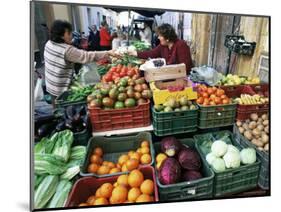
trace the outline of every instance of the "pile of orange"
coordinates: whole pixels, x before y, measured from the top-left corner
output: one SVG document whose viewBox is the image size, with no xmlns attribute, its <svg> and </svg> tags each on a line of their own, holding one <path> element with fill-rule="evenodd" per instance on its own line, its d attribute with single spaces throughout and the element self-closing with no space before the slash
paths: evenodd
<svg viewBox="0 0 281 212">
<path fill-rule="evenodd" d="M 111 184 L 112 183 L 105 183 L 100 186 L 95 192 L 92 196 L 88 197 L 87 202 L 79 204 L 79 206 L 100 205 L 118 204 L 125 203 L 154 202 L 154 182 L 149 179 L 144 179 L 143 173 L 136 169 L 131 171 L 128 175 L 120 175 L 115 183 Z"/>
<path fill-rule="evenodd" d="M 90 162 L 88 168 L 88 172 L 90 173 L 94 173 L 100 175 L 110 174 L 120 172 L 130 171 L 136 169 L 140 164 L 144 165 L 149 164 L 151 163 L 152 159 L 150 152 L 150 148 L 149 143 L 148 141 L 142 141 L 140 147 L 135 151 L 130 151 L 126 154 L 121 155 L 118 159 L 118 161 L 116 164 L 112 162 L 108 161 L 103 161 L 102 157 L 103 155 L 103 150 L 99 147 L 95 148 L 90 158 Z"/>
</svg>

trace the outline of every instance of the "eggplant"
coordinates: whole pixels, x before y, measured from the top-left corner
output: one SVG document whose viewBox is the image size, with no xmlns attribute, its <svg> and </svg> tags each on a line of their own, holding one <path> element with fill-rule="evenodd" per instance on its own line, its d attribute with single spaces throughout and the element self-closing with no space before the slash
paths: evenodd
<svg viewBox="0 0 281 212">
<path fill-rule="evenodd" d="M 65 125 L 68 129 L 72 130 L 73 128 L 73 124 L 72 120 L 68 119 L 65 120 Z"/>
<path fill-rule="evenodd" d="M 74 115 L 75 117 L 76 111 L 74 107 L 75 106 L 68 106 L 68 108 L 67 106 L 65 110 L 66 118 L 67 119 L 73 119 Z"/>
<path fill-rule="evenodd" d="M 66 125 L 64 120 L 61 120 L 56 126 L 56 131 L 61 131 L 66 129 Z"/>
<path fill-rule="evenodd" d="M 48 136 L 50 133 L 54 128 L 56 123 L 54 122 L 50 122 L 52 123 L 47 123 L 42 125 L 38 128 L 37 133 L 40 138 Z"/>
</svg>

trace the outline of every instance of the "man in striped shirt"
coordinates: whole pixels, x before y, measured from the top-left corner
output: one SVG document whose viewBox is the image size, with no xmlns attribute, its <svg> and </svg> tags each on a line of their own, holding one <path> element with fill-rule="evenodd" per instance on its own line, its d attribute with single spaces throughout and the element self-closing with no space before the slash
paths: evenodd
<svg viewBox="0 0 281 212">
<path fill-rule="evenodd" d="M 72 27 L 69 22 L 60 20 L 56 20 L 52 25 L 50 33 L 50 40 L 46 43 L 44 52 L 45 66 L 45 75 L 47 92 L 49 92 L 52 96 L 53 100 L 69 88 L 73 75 L 73 67 L 74 63 L 79 63 L 84 64 L 93 62 L 98 60 L 102 58 L 107 58 L 111 55 L 114 55 L 112 51 L 88 51 L 81 50 L 71 45 L 72 39 Z"/>
</svg>

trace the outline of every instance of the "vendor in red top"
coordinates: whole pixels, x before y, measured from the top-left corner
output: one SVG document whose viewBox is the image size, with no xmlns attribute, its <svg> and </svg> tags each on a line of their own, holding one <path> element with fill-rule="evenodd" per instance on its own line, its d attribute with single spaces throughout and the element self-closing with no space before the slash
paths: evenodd
<svg viewBox="0 0 281 212">
<path fill-rule="evenodd" d="M 108 30 L 108 25 L 104 20 L 101 24 L 102 27 L 100 29 L 100 44 L 101 50 L 111 50 L 111 44 L 112 38 Z"/>
<path fill-rule="evenodd" d="M 167 24 L 163 24 L 157 28 L 158 39 L 160 40 L 160 44 L 152 50 L 134 53 L 136 54 L 138 58 L 144 59 L 153 58 L 163 58 L 166 60 L 166 64 L 177 64 L 184 63 L 186 66 L 187 75 L 188 75 L 190 71 L 192 66 L 192 62 L 190 50 L 189 46 L 188 46 L 184 40 L 177 39 L 177 35 L 174 29 L 171 25 Z"/>
</svg>

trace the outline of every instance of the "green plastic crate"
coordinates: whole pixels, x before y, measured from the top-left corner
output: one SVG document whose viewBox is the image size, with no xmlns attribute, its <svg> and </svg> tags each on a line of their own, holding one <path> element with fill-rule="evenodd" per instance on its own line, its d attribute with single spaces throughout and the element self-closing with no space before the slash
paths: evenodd
<svg viewBox="0 0 281 212">
<path fill-rule="evenodd" d="M 238 127 L 235 124 L 233 131 L 234 136 L 237 142 L 243 147 L 250 147 L 255 148 L 256 152 L 257 152 L 257 156 L 261 162 L 261 167 L 259 175 L 258 185 L 263 189 L 265 190 L 269 189 L 269 155 L 268 153 L 264 151 L 260 151 L 257 147 L 245 138 L 239 131 Z"/>
<path fill-rule="evenodd" d="M 78 145 L 87 146 L 90 136 L 90 133 L 88 129 L 87 128 L 82 131 L 77 133 L 74 133 L 74 144 L 72 145 L 76 146 Z"/>
<path fill-rule="evenodd" d="M 213 184 L 214 174 L 206 162 L 202 161 L 202 171 L 205 177 L 197 180 L 186 182 L 188 181 L 169 185 L 163 185 L 159 182 L 157 169 L 155 165 L 156 175 L 156 180 L 158 187 L 160 201 L 164 202 L 168 201 L 183 200 L 205 199 L 212 198 L 213 192 Z M 195 148 L 194 139 L 190 139 L 186 138 L 188 139 L 182 139 L 179 141 L 183 144 L 188 146 L 192 148 Z M 156 155 L 161 152 L 160 147 L 160 142 L 154 144 L 155 154 Z"/>
<path fill-rule="evenodd" d="M 256 163 L 247 165 L 242 165 L 238 168 L 232 169 L 226 169 L 226 171 L 219 173 L 213 170 L 215 174 L 214 181 L 214 197 L 220 197 L 224 195 L 239 193 L 245 191 L 252 189 L 257 187 L 258 180 L 260 167 L 260 162 L 258 157 Z M 201 156 L 202 159 L 207 163 L 206 158 L 205 160 L 206 155 L 210 152 L 210 146 L 207 148 L 202 148 L 201 145 L 203 142 L 211 140 L 212 141 L 219 139 L 225 135 L 229 136 L 227 143 L 232 144 L 241 150 L 241 146 L 235 141 L 233 134 L 229 131 L 220 131 L 216 133 L 208 133 L 194 136 L 196 148 Z"/>
<path fill-rule="evenodd" d="M 146 165 L 140 165 L 143 166 L 152 166 L 154 162 L 155 157 L 151 134 L 148 132 L 142 132 L 135 135 L 124 136 L 116 137 L 94 137 L 90 138 L 88 143 L 86 156 L 80 173 L 81 176 L 92 176 L 100 178 L 104 177 L 108 177 L 116 175 L 125 174 L 129 172 L 121 172 L 110 174 L 103 175 L 99 175 L 92 173 L 88 173 L 87 169 L 90 162 L 90 158 L 94 148 L 98 147 L 102 148 L 104 153 L 103 158 L 104 161 L 109 161 L 117 163 L 118 159 L 122 154 L 126 154 L 132 150 L 136 151 L 140 146 L 141 142 L 145 140 L 149 142 L 150 146 L 150 153 L 152 160 L 150 164 Z"/>
<path fill-rule="evenodd" d="M 72 105 L 86 105 L 87 103 L 86 97 L 84 100 L 76 101 L 67 101 L 67 99 L 68 95 L 69 97 L 70 91 L 66 91 L 64 92 L 59 96 L 55 99 L 55 107 L 57 108 L 61 108 L 66 107 Z"/>
<path fill-rule="evenodd" d="M 227 126 L 231 125 L 235 122 L 236 110 L 237 104 L 227 104 L 229 105 L 225 105 L 205 106 L 199 105 L 199 116 L 198 127 L 202 129 L 218 127 Z"/>
<path fill-rule="evenodd" d="M 196 109 L 192 110 L 181 111 L 175 112 L 176 111 L 170 112 L 156 112 L 154 108 L 153 106 L 152 108 L 153 123 L 154 133 L 158 136 L 162 136 L 175 134 L 192 132 L 197 131 L 198 111 L 198 106 L 196 106 Z"/>
</svg>

